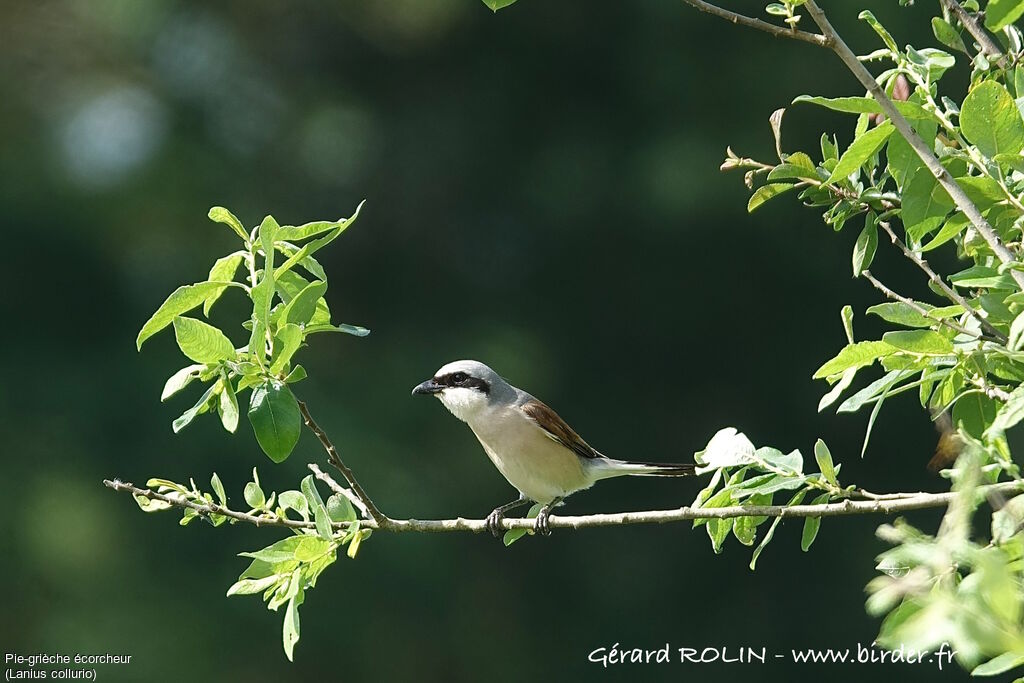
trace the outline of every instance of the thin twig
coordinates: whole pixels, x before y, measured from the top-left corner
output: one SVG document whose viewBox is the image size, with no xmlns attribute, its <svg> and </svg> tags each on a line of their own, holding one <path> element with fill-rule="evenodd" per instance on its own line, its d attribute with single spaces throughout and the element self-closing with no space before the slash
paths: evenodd
<svg viewBox="0 0 1024 683">
<path fill-rule="evenodd" d="M 341 459 L 336 449 L 325 432 L 316 422 L 311 415 L 304 401 L 298 400 L 298 405 L 305 424 L 316 436 L 326 451 L 330 464 L 338 470 L 343 476 L 355 495 L 364 505 L 367 513 L 376 524 L 377 528 L 387 528 L 391 520 L 379 510 L 356 479 L 353 472 Z"/>
<path fill-rule="evenodd" d="M 956 205 L 966 216 L 1002 263 L 1011 263 L 1017 260 L 1000 239 L 993 229 L 961 187 L 957 184 L 947 169 L 942 166 L 929 147 L 910 125 L 906 118 L 896 109 L 895 105 L 872 75 L 838 34 L 818 5 L 815 0 L 807 0 L 803 6 L 828 40 L 826 44 L 841 60 L 878 103 L 885 114 L 923 162 L 941 186 L 945 189 Z M 1019 287 L 1024 291 L 1024 272 L 1012 270 L 1011 275 Z"/>
<path fill-rule="evenodd" d="M 895 292 L 881 282 L 871 274 L 869 270 L 865 270 L 861 273 L 873 286 L 889 298 L 903 303 L 910 307 L 924 317 L 934 321 L 938 324 L 949 328 L 955 331 L 972 337 L 976 339 L 980 339 L 981 335 L 947 319 L 942 319 L 931 316 L 930 311 L 914 301 Z"/>
<path fill-rule="evenodd" d="M 1001 49 L 984 29 L 964 8 L 957 0 L 941 0 L 942 4 L 948 9 L 979 44 L 983 53 L 1001 68 L 1006 68 L 1006 58 Z"/>
<path fill-rule="evenodd" d="M 335 479 L 325 472 L 316 464 L 311 463 L 307 465 L 309 470 L 313 472 L 316 478 L 324 482 L 333 492 L 343 496 L 362 513 L 364 517 L 368 517 L 369 515 L 366 505 L 350 490 L 340 485 Z"/>
<path fill-rule="evenodd" d="M 930 266 L 928 262 L 907 246 L 896 234 L 889 223 L 885 221 L 879 221 L 878 225 L 888 234 L 892 243 L 898 247 L 906 257 L 918 266 L 928 277 L 930 282 L 934 283 L 953 302 L 961 306 L 969 314 L 987 331 L 1002 343 L 1007 342 L 1007 337 L 982 316 L 957 292 L 944 281 Z"/>
<path fill-rule="evenodd" d="M 701 11 L 708 13 L 736 24 L 759 30 L 777 37 L 784 37 L 810 43 L 824 47 L 828 46 L 828 39 L 824 35 L 778 26 L 759 19 L 749 17 L 730 11 L 700 0 L 682 0 L 686 3 Z"/>
<path fill-rule="evenodd" d="M 898 498 L 856 501 L 850 500 L 833 503 L 810 505 L 733 506 L 717 508 L 683 507 L 672 509 L 575 516 L 552 516 L 549 520 L 549 527 L 574 529 L 639 524 L 658 524 L 705 519 L 720 519 L 757 516 L 788 518 L 827 517 L 875 514 L 896 514 L 915 510 L 945 507 L 959 494 L 953 491 L 944 493 L 887 494 Z M 299 529 L 315 529 L 315 523 L 284 519 L 266 519 L 228 509 L 216 504 L 200 504 L 175 495 L 162 494 L 116 480 L 104 480 L 104 484 L 113 490 L 126 492 L 152 500 L 162 501 L 175 507 L 192 509 L 201 515 L 217 514 L 259 526 L 275 526 Z M 393 532 L 435 533 L 440 532 L 466 532 L 479 533 L 488 531 L 486 520 L 459 518 L 439 520 L 390 519 L 382 526 L 372 519 L 359 522 L 361 527 Z M 983 494 L 1008 494 L 1024 491 L 1024 480 L 981 486 L 977 490 Z M 504 529 L 533 529 L 537 521 L 532 518 L 507 518 L 501 521 Z M 347 530 L 349 523 L 333 523 L 334 529 Z"/>
</svg>

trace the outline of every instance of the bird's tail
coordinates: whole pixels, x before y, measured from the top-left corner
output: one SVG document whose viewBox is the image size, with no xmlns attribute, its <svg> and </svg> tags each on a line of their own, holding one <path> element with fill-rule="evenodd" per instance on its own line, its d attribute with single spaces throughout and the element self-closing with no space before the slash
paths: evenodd
<svg viewBox="0 0 1024 683">
<path fill-rule="evenodd" d="M 696 465 L 692 463 L 651 463 L 616 460 L 609 458 L 593 461 L 591 466 L 597 479 L 601 479 L 620 476 L 658 476 L 671 477 L 686 476 L 695 474 Z"/>
</svg>

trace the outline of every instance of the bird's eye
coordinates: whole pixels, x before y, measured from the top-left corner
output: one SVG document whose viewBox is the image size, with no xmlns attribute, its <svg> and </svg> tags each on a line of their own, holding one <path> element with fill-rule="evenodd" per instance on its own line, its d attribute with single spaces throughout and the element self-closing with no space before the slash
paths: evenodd
<svg viewBox="0 0 1024 683">
<path fill-rule="evenodd" d="M 465 382 L 468 378 L 466 374 L 462 372 L 457 372 L 452 375 L 451 380 L 453 384 L 461 384 Z"/>
</svg>

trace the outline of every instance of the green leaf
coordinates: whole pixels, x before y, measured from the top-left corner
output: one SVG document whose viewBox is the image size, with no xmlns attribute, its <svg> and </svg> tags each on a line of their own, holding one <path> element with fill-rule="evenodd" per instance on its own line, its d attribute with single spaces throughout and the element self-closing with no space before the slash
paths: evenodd
<svg viewBox="0 0 1024 683">
<path fill-rule="evenodd" d="M 210 385 L 193 407 L 189 409 L 179 417 L 172 422 L 172 428 L 174 433 L 178 433 L 194 420 L 199 415 L 205 412 L 209 409 L 209 404 L 210 400 L 215 394 L 221 390 L 221 383 L 219 380 Z"/>
<path fill-rule="evenodd" d="M 233 344 L 219 329 L 197 319 L 178 316 L 173 321 L 175 335 L 179 348 L 190 359 L 198 363 L 210 364 L 229 359 L 234 359 L 236 354 Z"/>
<path fill-rule="evenodd" d="M 748 212 L 752 212 L 769 200 L 794 188 L 794 185 L 786 183 L 770 183 L 758 188 L 749 199 L 747 208 Z"/>
<path fill-rule="evenodd" d="M 826 481 L 835 486 L 838 486 L 833 460 L 830 451 L 824 441 L 819 438 L 816 442 L 814 448 L 814 455 L 820 471 Z"/>
<path fill-rule="evenodd" d="M 289 509 L 296 511 L 303 519 L 308 519 L 309 505 L 307 498 L 302 492 L 298 491 L 290 490 L 281 493 L 278 499 L 280 506 L 286 510 Z"/>
<path fill-rule="evenodd" d="M 996 416 L 987 430 L 988 435 L 998 434 L 1004 432 L 1024 420 L 1024 385 L 1020 385 L 1017 389 L 1013 390 L 1004 405 L 999 408 Z"/>
<path fill-rule="evenodd" d="M 927 234 L 941 225 L 946 214 L 953 208 L 954 204 L 945 189 L 941 187 L 930 173 L 922 171 L 914 174 L 905 185 L 902 200 L 902 218 L 908 237 L 914 242 L 918 242 Z"/>
<path fill-rule="evenodd" d="M 252 558 L 272 565 L 296 559 L 295 556 L 297 548 L 302 541 L 310 536 L 301 535 L 303 536 L 291 536 L 280 540 L 269 546 L 257 551 L 251 551 L 239 553 L 239 556 Z"/>
<path fill-rule="evenodd" d="M 1008 337 L 1007 346 L 1011 351 L 1019 351 L 1024 344 L 1024 311 L 1016 316 L 1011 324 Z"/>
<path fill-rule="evenodd" d="M 298 261 L 298 265 L 304 268 L 317 279 L 324 281 L 328 280 L 327 279 L 326 273 L 321 264 L 313 256 L 305 256 Z M 299 252 L 301 248 L 280 239 L 280 231 L 275 246 L 286 258 L 290 258 Z"/>
<path fill-rule="evenodd" d="M 707 521 L 706 529 L 711 541 L 713 551 L 717 554 L 721 553 L 724 542 L 727 538 L 733 527 L 733 518 L 709 518 Z"/>
<path fill-rule="evenodd" d="M 276 337 L 275 350 L 276 355 L 271 366 L 271 372 L 274 374 L 280 373 L 290 361 L 295 352 L 300 346 L 302 339 L 302 332 L 298 325 L 289 323 L 280 328 Z"/>
<path fill-rule="evenodd" d="M 207 216 L 213 221 L 227 225 L 247 244 L 250 239 L 242 224 L 236 216 L 230 211 L 224 207 L 216 206 L 210 209 Z"/>
<path fill-rule="evenodd" d="M 506 531 L 502 539 L 505 547 L 509 546 L 520 538 L 530 533 L 528 529 L 521 529 L 517 528 Z M 536 518 L 543 506 L 540 504 L 535 504 L 530 508 L 525 517 L 526 518 Z"/>
<path fill-rule="evenodd" d="M 270 324 L 270 311 L 276 290 L 274 263 L 275 252 L 274 241 L 279 226 L 273 218 L 269 215 L 264 218 L 259 228 L 259 240 L 265 256 L 263 274 L 258 284 L 252 289 L 251 294 L 255 323 L 253 327 L 249 345 L 249 352 L 255 354 L 261 365 L 265 358 L 266 352 L 265 336 Z"/>
<path fill-rule="evenodd" d="M 864 341 L 849 344 L 845 347 L 833 358 L 824 364 L 814 373 L 813 378 L 818 379 L 841 373 L 850 367 L 863 367 L 871 364 L 877 359 L 893 353 L 897 350 L 883 341 Z"/>
<path fill-rule="evenodd" d="M 139 333 L 136 341 L 137 349 L 141 349 L 142 344 L 150 337 L 170 324 L 178 316 L 202 304 L 212 293 L 232 284 L 225 282 L 203 282 L 190 285 L 185 285 L 178 288 L 169 296 L 153 315 L 143 326 Z"/>
<path fill-rule="evenodd" d="M 844 371 L 840 379 L 820 400 L 818 406 L 818 413 L 833 404 L 839 397 L 851 384 L 856 375 L 858 367 L 851 367 Z"/>
<path fill-rule="evenodd" d="M 279 277 L 285 272 L 289 271 L 294 265 L 315 252 L 335 239 L 356 221 L 362 207 L 365 202 L 361 202 L 351 217 L 339 223 L 339 225 L 331 230 L 324 236 L 306 243 L 300 250 L 290 257 L 279 267 L 274 271 L 274 277 Z"/>
<path fill-rule="evenodd" d="M 843 326 L 848 342 L 852 344 L 854 340 L 853 324 L 854 312 L 852 306 L 848 305 L 844 305 L 842 308 L 840 313 Z"/>
<path fill-rule="evenodd" d="M 517 0 L 482 0 L 485 5 L 493 11 L 496 12 L 500 9 L 507 7 L 515 3 Z"/>
<path fill-rule="evenodd" d="M 922 252 L 930 251 L 958 236 L 967 228 L 970 223 L 963 213 L 957 212 L 947 219 L 943 226 L 935 236 L 926 244 L 921 249 Z"/>
<path fill-rule="evenodd" d="M 342 494 L 335 493 L 329 497 L 326 503 L 327 512 L 331 521 L 336 522 L 353 522 L 358 518 L 355 510 L 350 501 Z"/>
<path fill-rule="evenodd" d="M 324 332 L 338 332 L 348 334 L 359 337 L 364 337 L 370 334 L 370 330 L 364 327 L 345 324 L 340 324 L 336 326 L 330 325 L 310 325 L 305 328 L 305 333 L 310 334 Z"/>
<path fill-rule="evenodd" d="M 298 441 L 301 430 L 301 418 L 296 400 L 290 391 L 282 382 L 269 381 L 253 389 L 248 412 L 248 416 L 258 442 L 264 452 L 276 463 L 283 462 L 290 454 Z"/>
<path fill-rule="evenodd" d="M 1024 654 L 1012 652 L 1005 652 L 974 668 L 971 672 L 971 676 L 990 676 L 997 675 L 1018 667 L 1024 665 Z M 1020 2 L 1020 6 L 1024 9 L 1024 2 Z M 995 0 L 989 6 L 991 7 Z"/>
<path fill-rule="evenodd" d="M 772 539 L 775 531 L 782 519 L 781 517 L 776 517 L 771 524 L 767 533 L 753 553 L 749 568 L 753 571 L 756 567 L 756 562 L 760 555 Z M 805 491 L 799 491 L 793 496 L 787 504 L 787 506 L 792 506 L 800 503 L 805 495 Z"/>
<path fill-rule="evenodd" d="M 315 313 L 318 300 L 323 297 L 327 289 L 327 283 L 320 281 L 315 281 L 304 288 L 287 303 L 281 313 L 280 323 L 293 323 L 297 325 L 304 325 L 310 322 Z"/>
<path fill-rule="evenodd" d="M 211 268 L 208 277 L 208 281 L 221 282 L 232 282 L 236 274 L 238 268 L 244 259 L 244 252 L 239 251 L 224 257 L 218 259 Z M 203 305 L 203 315 L 208 316 L 213 305 L 229 286 L 225 285 L 210 293 Z"/>
<path fill-rule="evenodd" d="M 952 415 L 953 424 L 959 427 L 972 437 L 979 439 L 983 438 L 987 428 L 992 424 L 997 414 L 997 407 L 993 400 L 978 391 L 962 395 L 953 406 Z"/>
<path fill-rule="evenodd" d="M 953 345 L 951 341 L 939 333 L 932 330 L 908 330 L 884 333 L 882 341 L 895 348 L 906 352 L 923 355 L 946 355 L 953 352 Z"/>
<path fill-rule="evenodd" d="M 908 180 L 924 167 L 924 163 L 902 135 L 891 135 L 888 140 L 886 150 L 887 169 L 892 176 L 900 190 L 904 190 Z M 930 147 L 933 145 L 937 129 L 937 124 L 933 122 L 924 122 L 918 121 L 914 127 L 915 130 Z"/>
<path fill-rule="evenodd" d="M 893 52 L 899 53 L 899 50 L 892 36 L 882 25 L 870 11 L 864 9 L 857 17 L 869 24 L 882 39 L 885 45 Z"/>
<path fill-rule="evenodd" d="M 794 104 L 803 102 L 818 105 L 838 112 L 861 114 L 883 114 L 882 110 L 879 104 L 871 97 L 849 97 L 829 98 L 805 95 L 801 95 L 793 100 Z M 917 103 L 908 101 L 894 101 L 893 103 L 898 111 L 906 118 L 914 120 L 931 120 L 935 118 Z"/>
<path fill-rule="evenodd" d="M 1008 25 L 1016 21 L 1024 12 L 1024 0 L 990 0 L 985 11 L 985 18 L 984 22 L 986 27 L 993 32 L 999 31 Z"/>
<path fill-rule="evenodd" d="M 887 302 L 869 307 L 865 313 L 874 314 L 889 322 L 906 327 L 912 327 L 925 328 L 930 327 L 937 322 L 932 319 L 924 316 L 908 304 L 903 302 Z M 921 303 L 920 306 L 926 310 L 930 310 L 932 306 Z"/>
<path fill-rule="evenodd" d="M 301 604 L 303 600 L 303 593 L 301 590 L 289 600 L 284 619 L 282 637 L 285 654 L 289 661 L 293 661 L 293 654 L 294 648 L 300 637 L 300 622 L 298 608 Z"/>
<path fill-rule="evenodd" d="M 161 402 L 165 401 L 186 387 L 199 375 L 199 371 L 206 366 L 202 364 L 193 364 L 185 367 L 176 372 L 166 381 L 160 397 Z"/>
<path fill-rule="evenodd" d="M 242 579 L 238 581 L 229 588 L 226 595 L 228 596 L 237 595 L 258 594 L 280 582 L 280 577 L 276 575 L 271 576 L 255 579 Z"/>
<path fill-rule="evenodd" d="M 225 376 L 222 383 L 223 387 L 219 395 L 219 412 L 224 429 L 232 434 L 236 432 L 239 421 L 239 409 L 236 395 L 229 377 Z"/>
<path fill-rule="evenodd" d="M 856 241 L 852 258 L 853 277 L 859 277 L 863 271 L 869 268 L 876 252 L 878 243 L 877 228 L 873 213 L 869 212 L 866 216 L 865 225 Z"/>
<path fill-rule="evenodd" d="M 294 556 L 296 560 L 308 563 L 320 558 L 330 550 L 330 542 L 322 538 L 307 535 L 301 537 L 301 540 L 295 549 Z"/>
<path fill-rule="evenodd" d="M 247 483 L 244 489 L 244 499 L 249 506 L 254 509 L 261 509 L 266 503 L 266 499 L 263 491 L 258 482 L 253 481 Z"/>
<path fill-rule="evenodd" d="M 809 168 L 805 166 L 791 163 L 781 163 L 768 173 L 767 179 L 769 183 L 781 180 L 792 180 L 809 179 L 819 181 L 820 179 L 816 170 L 812 167 Z"/>
<path fill-rule="evenodd" d="M 848 176 L 854 173 L 877 152 L 893 132 L 894 128 L 891 122 L 885 121 L 881 125 L 869 130 L 856 138 L 842 155 L 826 182 L 834 183 L 846 180 Z"/>
<path fill-rule="evenodd" d="M 966 97 L 961 108 L 960 118 L 961 130 L 964 136 L 978 148 L 986 157 L 991 158 L 999 154 L 1018 154 L 1024 147 L 1024 121 L 1012 97 L 1003 85 L 990 79 L 976 86 Z"/>
<path fill-rule="evenodd" d="M 884 392 L 900 381 L 910 376 L 909 372 L 905 370 L 893 370 L 871 383 L 845 400 L 837 409 L 837 413 L 854 412 L 858 410 L 864 405 L 873 401 L 879 395 Z"/>
<path fill-rule="evenodd" d="M 995 268 L 987 266 L 973 266 L 948 276 L 948 278 L 954 285 L 964 288 L 983 288 L 1006 289 L 1016 289 L 1015 284 L 1011 276 L 1006 273 L 1000 274 Z"/>
<path fill-rule="evenodd" d="M 801 551 L 807 552 L 815 540 L 819 530 L 821 522 L 821 517 L 806 517 L 804 523 L 801 540 Z M 820 495 L 811 501 L 812 505 L 822 504 L 827 502 L 830 496 L 827 492 Z"/>
<path fill-rule="evenodd" d="M 967 49 L 965 44 L 959 33 L 946 21 L 940 17 L 933 17 L 931 21 L 932 30 L 937 40 L 948 47 L 967 53 Z"/>
<path fill-rule="evenodd" d="M 301 483 L 301 489 L 309 504 L 310 508 L 313 512 L 318 534 L 327 541 L 332 539 L 331 520 L 329 514 L 317 489 L 315 483 L 315 478 L 312 474 L 306 476 Z"/>
<path fill-rule="evenodd" d="M 732 529 L 733 534 L 741 544 L 751 547 L 756 539 L 756 535 L 757 527 L 767 519 L 765 516 L 742 516 L 734 519 Z M 772 494 L 756 494 L 748 497 L 744 504 L 746 506 L 763 506 L 770 505 L 772 501 Z"/>
<path fill-rule="evenodd" d="M 285 383 L 290 384 L 296 383 L 306 378 L 307 376 L 306 370 L 300 365 L 296 365 L 285 378 Z"/>
<path fill-rule="evenodd" d="M 211 486 L 219 501 L 222 506 L 227 506 L 227 497 L 222 483 L 218 475 L 214 472 L 211 478 Z"/>
</svg>

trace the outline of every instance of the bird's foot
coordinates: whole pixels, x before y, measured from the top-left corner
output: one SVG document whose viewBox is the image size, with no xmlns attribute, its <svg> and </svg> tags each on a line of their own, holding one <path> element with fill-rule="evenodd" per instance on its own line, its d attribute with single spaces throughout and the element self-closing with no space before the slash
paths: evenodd
<svg viewBox="0 0 1024 683">
<path fill-rule="evenodd" d="M 534 526 L 534 533 L 544 536 L 552 535 L 549 526 L 549 519 L 552 506 L 548 505 L 543 507 L 539 512 L 536 518 Z"/>
<path fill-rule="evenodd" d="M 504 510 L 500 507 L 493 510 L 487 517 L 485 521 L 486 527 L 495 538 L 502 538 L 505 531 L 502 524 L 504 517 Z"/>
</svg>

